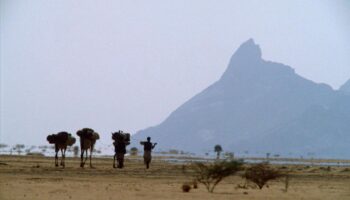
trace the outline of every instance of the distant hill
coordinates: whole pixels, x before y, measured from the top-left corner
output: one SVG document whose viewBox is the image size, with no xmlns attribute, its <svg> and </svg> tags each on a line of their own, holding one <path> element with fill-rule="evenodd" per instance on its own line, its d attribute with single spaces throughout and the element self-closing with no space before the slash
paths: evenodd
<svg viewBox="0 0 350 200">
<path fill-rule="evenodd" d="M 148 128 L 140 131 L 134 135 L 134 140 L 140 140 L 150 135 L 159 144 L 158 148 L 165 149 L 178 149 L 193 152 L 202 152 L 213 151 L 214 144 L 221 144 L 224 150 L 238 152 L 246 151 L 253 152 L 266 152 L 297 155 L 310 153 L 320 156 L 341 157 L 350 155 L 349 151 L 350 145 L 350 98 L 342 92 L 336 91 L 326 84 L 318 84 L 297 75 L 291 67 L 278 63 L 263 60 L 261 56 L 261 48 L 251 39 L 241 45 L 231 58 L 227 69 L 219 80 L 186 102 L 178 108 L 163 122 L 157 126 Z"/>
<path fill-rule="evenodd" d="M 340 87 L 339 91 L 343 92 L 350 95 L 350 80 L 348 80 L 345 84 Z"/>
</svg>

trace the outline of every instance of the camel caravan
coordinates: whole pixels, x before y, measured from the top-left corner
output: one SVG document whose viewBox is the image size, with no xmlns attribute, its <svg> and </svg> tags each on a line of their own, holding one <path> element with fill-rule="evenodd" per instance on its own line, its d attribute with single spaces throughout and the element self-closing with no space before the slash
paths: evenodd
<svg viewBox="0 0 350 200">
<path fill-rule="evenodd" d="M 80 167 L 83 168 L 88 158 L 89 153 L 89 164 L 90 168 L 94 168 L 92 164 L 92 155 L 96 141 L 100 139 L 99 134 L 92 129 L 88 128 L 83 128 L 76 133 L 80 138 L 80 146 L 81 156 Z M 61 151 L 61 160 L 60 164 L 64 169 L 65 165 L 65 154 L 67 147 L 75 144 L 76 140 L 70 133 L 66 132 L 60 132 L 58 133 L 47 136 L 47 141 L 51 144 L 55 144 L 55 166 L 58 167 L 58 152 Z M 113 168 L 124 168 L 124 157 L 126 153 L 126 146 L 130 144 L 130 133 L 125 133 L 120 130 L 117 132 L 112 133 L 112 137 L 114 149 L 113 164 Z M 147 137 L 147 141 L 141 141 L 140 144 L 144 146 L 144 163 L 147 170 L 151 161 L 151 150 L 155 147 L 157 143 L 150 143 L 150 137 Z M 85 153 L 85 158 L 83 157 Z M 117 165 L 115 164 L 117 160 Z"/>
</svg>

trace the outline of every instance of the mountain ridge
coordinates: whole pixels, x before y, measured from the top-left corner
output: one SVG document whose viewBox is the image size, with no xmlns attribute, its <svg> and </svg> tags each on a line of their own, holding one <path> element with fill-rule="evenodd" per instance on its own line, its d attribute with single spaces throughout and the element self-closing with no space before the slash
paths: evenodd
<svg viewBox="0 0 350 200">
<path fill-rule="evenodd" d="M 339 89 L 339 91 L 343 92 L 350 95 L 350 79 L 342 85 Z"/>
<path fill-rule="evenodd" d="M 253 39 L 249 39 L 238 48 L 231 58 L 227 68 L 220 79 L 199 93 L 176 109 L 159 125 L 140 131 L 134 136 L 136 140 L 150 136 L 158 141 L 160 149 L 178 149 L 193 152 L 203 152 L 212 151 L 213 145 L 220 144 L 228 151 L 240 152 L 244 150 L 266 152 L 285 152 L 293 151 L 297 152 L 314 151 L 321 155 L 322 144 L 314 145 L 306 145 L 313 142 L 307 137 L 302 137 L 298 132 L 303 132 L 306 136 L 315 137 L 317 128 L 307 126 L 302 122 L 307 119 L 312 124 L 323 109 L 329 109 L 333 112 L 333 103 L 339 99 L 344 98 L 342 93 L 325 84 L 318 84 L 304 78 L 295 73 L 294 69 L 284 64 L 263 60 L 260 46 L 256 45 Z M 306 140 L 305 146 L 296 146 L 297 140 L 294 146 L 282 139 L 292 135 L 300 137 L 300 143 Z M 342 131 L 347 131 L 349 126 L 344 126 Z M 327 133 L 320 131 L 319 135 L 327 135 Z M 333 127 L 337 122 L 333 122 L 328 125 Z M 348 104 L 343 102 L 344 106 L 350 108 Z M 322 115 L 322 121 L 328 115 Z M 344 119 L 350 119 L 347 114 Z M 335 151 L 332 155 L 340 154 Z M 309 119 L 308 115 L 315 116 Z"/>
</svg>

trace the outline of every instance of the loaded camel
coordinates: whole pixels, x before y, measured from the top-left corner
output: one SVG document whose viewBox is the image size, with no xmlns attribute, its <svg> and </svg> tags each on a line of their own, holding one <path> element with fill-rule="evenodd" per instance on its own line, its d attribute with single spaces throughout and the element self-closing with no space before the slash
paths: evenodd
<svg viewBox="0 0 350 200">
<path fill-rule="evenodd" d="M 93 129 L 88 128 L 84 128 L 78 131 L 77 130 L 77 134 L 80 138 L 81 159 L 80 167 L 82 167 L 83 168 L 87 159 L 88 155 L 88 149 L 90 149 L 90 168 L 93 168 L 91 161 L 92 157 L 92 153 L 96 142 L 99 138 L 99 134 L 94 131 Z M 85 160 L 84 157 L 84 152 L 85 154 Z"/>
<path fill-rule="evenodd" d="M 47 135 L 47 140 L 50 144 L 54 144 L 55 146 L 55 166 L 58 167 L 58 151 L 61 150 L 61 154 L 62 156 L 60 164 L 64 169 L 65 165 L 65 154 L 67 147 L 68 146 L 72 146 L 76 141 L 76 139 L 70 134 L 66 132 L 60 132 L 56 134 L 52 134 L 48 136 Z"/>
<path fill-rule="evenodd" d="M 122 133 L 124 132 L 119 130 L 118 132 L 112 133 L 112 139 L 114 140 L 113 144 L 115 148 L 115 151 L 113 163 L 113 168 L 117 168 L 116 167 L 115 163 L 116 159 L 118 163 L 117 167 L 119 168 L 123 168 L 124 166 L 124 156 L 126 152 L 126 146 L 130 144 L 130 134 L 128 133 Z"/>
</svg>

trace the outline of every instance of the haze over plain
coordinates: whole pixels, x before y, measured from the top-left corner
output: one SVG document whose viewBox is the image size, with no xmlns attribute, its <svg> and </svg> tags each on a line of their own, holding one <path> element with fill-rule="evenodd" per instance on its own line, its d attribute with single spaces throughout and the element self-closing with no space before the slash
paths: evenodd
<svg viewBox="0 0 350 200">
<path fill-rule="evenodd" d="M 134 133 L 138 130 L 159 124 L 176 108 L 196 94 L 219 79 L 225 70 L 230 57 L 243 41 L 252 38 L 263 48 L 263 59 L 276 61 L 292 66 L 297 73 L 316 82 L 324 82 L 336 89 L 350 78 L 350 40 L 348 36 L 350 32 L 350 6 L 348 1 L 292 1 L 288 2 L 274 1 L 263 2 L 259 1 L 177 1 L 172 2 L 160 1 L 136 2 L 124 1 L 77 1 L 73 2 L 67 1 L 54 2 L 40 1 L 30 2 L 1 0 L 1 124 L 0 143 L 44 144 L 46 134 L 63 130 L 74 132 L 83 127 L 90 127 L 101 133 L 101 144 L 110 144 L 110 132 L 120 129 Z"/>
</svg>

